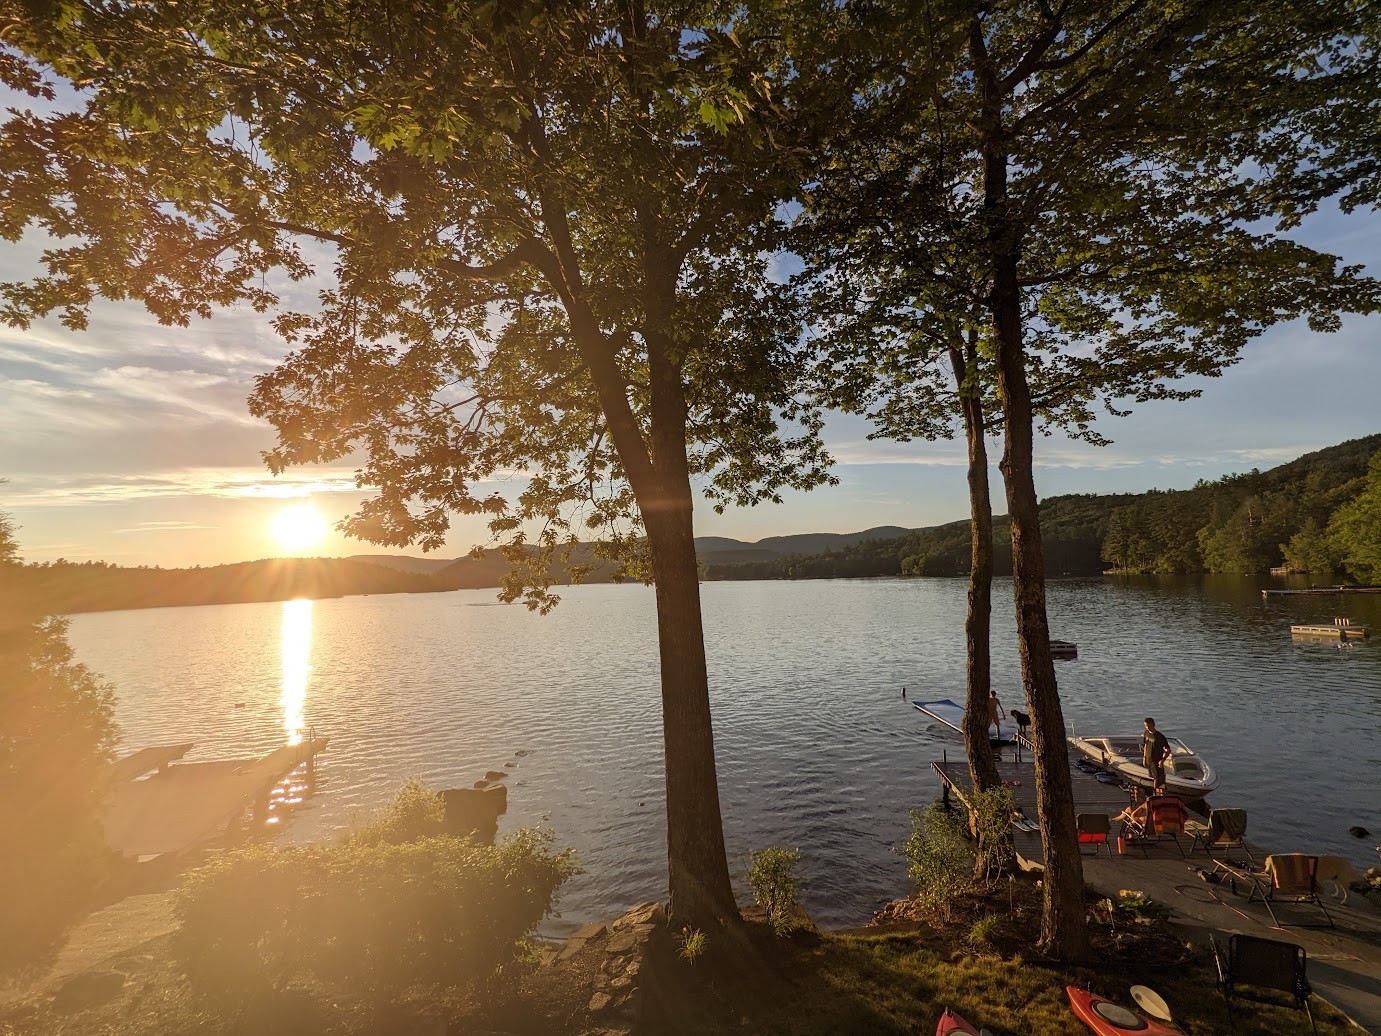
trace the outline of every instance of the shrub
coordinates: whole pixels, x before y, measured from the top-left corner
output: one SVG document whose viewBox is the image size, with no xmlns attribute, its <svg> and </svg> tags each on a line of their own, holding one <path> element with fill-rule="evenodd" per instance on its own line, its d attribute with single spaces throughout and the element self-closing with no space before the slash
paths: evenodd
<svg viewBox="0 0 1381 1036">
<path fill-rule="evenodd" d="M 795 909 L 799 903 L 794 868 L 800 857 L 800 850 L 770 847 L 750 853 L 751 864 L 748 879 L 756 904 L 764 910 L 768 923 L 778 935 L 785 935 L 798 926 Z"/>
<path fill-rule="evenodd" d="M 979 946 L 987 943 L 1000 922 L 1000 918 L 996 915 L 989 914 L 975 921 L 969 931 L 966 942 L 974 946 Z"/>
<path fill-rule="evenodd" d="M 494 847 L 448 836 L 433 836 L 395 844 L 350 836 L 333 843 L 295 848 L 251 847 L 191 873 L 180 891 L 176 908 L 182 925 L 177 948 L 189 976 L 205 992 L 240 1002 L 304 976 L 381 998 L 395 995 L 417 982 L 465 983 L 490 972 L 522 951 L 520 942 L 550 910 L 558 888 L 578 870 L 571 850 L 553 853 L 551 832 L 525 829 Z"/>
<path fill-rule="evenodd" d="M 965 839 L 963 814 L 947 808 L 941 803 L 933 803 L 923 810 L 911 810 L 913 828 L 911 836 L 900 847 L 909 864 L 908 872 L 915 884 L 918 901 L 945 921 L 950 920 L 950 907 L 953 897 L 972 886 L 972 853 Z"/>
<path fill-rule="evenodd" d="M 1014 796 L 1009 789 L 1000 787 L 977 793 L 971 797 L 971 815 L 974 838 L 975 875 L 985 880 L 993 879 L 1012 862 L 1014 852 L 1010 835 L 1015 804 Z"/>
<path fill-rule="evenodd" d="M 439 795 L 418 777 L 412 777 L 406 781 L 390 806 L 373 819 L 354 827 L 345 837 L 365 845 L 398 844 L 445 833 L 445 807 Z"/>
</svg>

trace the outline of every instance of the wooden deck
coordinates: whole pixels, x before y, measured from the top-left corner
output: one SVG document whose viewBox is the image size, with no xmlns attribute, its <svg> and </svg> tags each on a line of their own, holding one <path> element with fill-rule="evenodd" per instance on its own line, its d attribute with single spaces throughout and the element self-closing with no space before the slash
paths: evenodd
<svg viewBox="0 0 1381 1036">
<path fill-rule="evenodd" d="M 1121 889 L 1134 889 L 1171 908 L 1173 918 L 1196 943 L 1206 943 L 1211 933 L 1222 942 L 1228 933 L 1239 932 L 1301 944 L 1309 953 L 1309 977 L 1315 991 L 1348 1014 L 1361 1028 L 1381 1036 L 1381 912 L 1354 892 L 1345 904 L 1330 895 L 1325 902 L 1337 928 L 1300 927 L 1319 924 L 1323 914 L 1312 904 L 1276 904 L 1280 928 L 1261 902 L 1249 902 L 1246 888 L 1206 883 L 1197 872 L 1210 869 L 1225 853 L 1190 852 L 1191 840 L 1183 836 L 1177 844 L 1169 838 L 1144 850 L 1129 846 L 1125 855 L 1083 847 L 1082 860 L 1085 881 L 1105 895 L 1116 897 Z M 1072 766 L 1071 776 L 1076 812 L 1102 812 L 1114 816 L 1126 806 L 1130 796 L 1115 785 L 1105 785 Z M 1027 746 L 1025 763 L 1001 758 L 997 766 L 1004 781 L 1021 781 L 1011 789 L 1027 817 L 1036 820 L 1034 769 Z M 962 747 L 943 762 L 932 764 L 946 789 L 962 799 L 972 789 Z M 1013 831 L 1020 867 L 1031 870 L 1044 867 L 1040 834 Z M 1259 867 L 1269 851 L 1249 841 L 1250 851 Z M 1291 844 L 1280 851 L 1311 851 L 1307 845 Z M 1225 855 L 1240 860 L 1240 850 Z M 1120 828 L 1114 824 L 1113 839 Z"/>
<path fill-rule="evenodd" d="M 1113 784 L 1104 784 L 1074 766 L 1075 753 L 1071 752 L 1069 761 L 1076 813 L 1105 813 L 1112 817 L 1121 812 L 1131 800 L 1128 792 Z M 1028 746 L 1023 752 L 1023 761 L 1017 761 L 1013 758 L 1000 758 L 997 763 L 999 774 L 1015 797 L 1018 806 L 1034 824 L 1038 816 L 1034 767 Z M 965 803 L 972 787 L 966 758 L 960 749 L 957 758 L 931 764 L 943 785 Z M 1043 844 L 1038 832 L 1025 832 L 1013 829 L 1014 841 L 1020 865 L 1025 870 L 1037 869 L 1043 866 Z"/>
<path fill-rule="evenodd" d="M 203 845 L 234 826 L 248 810 L 263 820 L 268 810 L 268 795 L 277 784 L 303 763 L 312 766 L 315 756 L 326 748 L 327 739 L 319 738 L 283 747 L 259 759 L 225 760 L 167 765 L 145 780 L 128 780 L 114 788 L 103 820 L 106 839 L 110 848 L 126 858 L 139 859 L 185 852 Z M 151 759 L 167 749 L 156 749 Z"/>
<path fill-rule="evenodd" d="M 120 783 L 137 779 L 152 770 L 162 771 L 166 766 L 185 755 L 195 744 L 191 742 L 145 748 L 117 760 L 110 765 L 109 776 L 112 783 Z"/>
</svg>

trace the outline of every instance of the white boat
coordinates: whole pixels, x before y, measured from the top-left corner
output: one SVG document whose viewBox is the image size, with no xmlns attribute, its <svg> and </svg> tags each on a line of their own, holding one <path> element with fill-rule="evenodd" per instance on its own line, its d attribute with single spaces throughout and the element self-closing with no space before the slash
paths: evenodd
<svg viewBox="0 0 1381 1036">
<path fill-rule="evenodd" d="M 948 699 L 931 701 L 911 701 L 914 707 L 944 725 L 963 735 L 963 726 L 964 706 Z M 990 744 L 995 747 L 1014 742 L 1017 734 L 1017 724 L 1012 719 L 1004 722 L 1000 738 L 997 729 L 992 723 L 987 726 Z"/>
<path fill-rule="evenodd" d="M 1146 789 L 1153 787 L 1149 771 L 1141 765 L 1142 740 L 1140 735 L 1116 736 L 1086 737 L 1070 736 L 1068 740 L 1075 750 L 1088 759 Z M 1166 793 L 1186 799 L 1203 798 L 1217 787 L 1218 777 L 1214 769 L 1179 738 L 1167 737 L 1172 754 L 1164 765 Z"/>
</svg>

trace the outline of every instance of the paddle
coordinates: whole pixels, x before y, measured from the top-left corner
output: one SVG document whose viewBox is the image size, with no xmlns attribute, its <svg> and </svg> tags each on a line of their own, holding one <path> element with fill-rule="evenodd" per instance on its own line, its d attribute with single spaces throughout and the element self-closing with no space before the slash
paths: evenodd
<svg viewBox="0 0 1381 1036">
<path fill-rule="evenodd" d="M 1141 1010 L 1153 1019 L 1175 1025 L 1169 1007 L 1161 996 L 1148 987 L 1141 985 L 1135 985 L 1130 988 L 1130 993 L 1134 1001 Z"/>
</svg>

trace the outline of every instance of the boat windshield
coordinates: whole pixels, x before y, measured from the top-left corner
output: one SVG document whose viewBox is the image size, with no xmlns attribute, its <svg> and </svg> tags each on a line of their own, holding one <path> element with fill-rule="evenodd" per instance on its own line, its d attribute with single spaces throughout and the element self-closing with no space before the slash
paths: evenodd
<svg viewBox="0 0 1381 1036">
<path fill-rule="evenodd" d="M 1142 741 L 1140 735 L 1127 735 L 1093 739 L 1088 739 L 1094 743 L 1100 743 L 1109 754 L 1131 759 L 1141 759 Z M 1171 737 L 1167 739 L 1171 749 L 1172 756 L 1191 756 L 1195 754 L 1191 748 L 1178 738 Z"/>
</svg>

